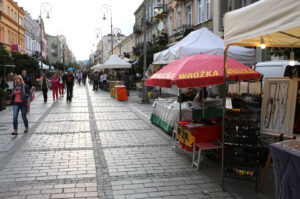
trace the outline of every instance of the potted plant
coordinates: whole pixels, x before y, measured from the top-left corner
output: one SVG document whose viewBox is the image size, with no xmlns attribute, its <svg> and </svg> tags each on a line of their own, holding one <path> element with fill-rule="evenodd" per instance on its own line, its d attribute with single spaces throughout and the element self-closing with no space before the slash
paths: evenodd
<svg viewBox="0 0 300 199">
<path fill-rule="evenodd" d="M 5 109 L 6 103 L 6 93 L 4 89 L 0 88 L 0 111 Z"/>
</svg>

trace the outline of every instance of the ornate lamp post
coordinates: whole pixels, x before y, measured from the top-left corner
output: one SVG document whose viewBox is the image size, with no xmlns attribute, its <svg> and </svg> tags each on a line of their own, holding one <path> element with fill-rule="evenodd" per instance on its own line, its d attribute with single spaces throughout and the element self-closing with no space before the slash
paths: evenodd
<svg viewBox="0 0 300 199">
<path fill-rule="evenodd" d="M 101 10 L 103 14 L 103 20 L 104 20 L 108 19 L 106 18 L 106 14 L 110 13 L 111 21 L 111 55 L 113 55 L 113 32 L 112 17 L 112 11 L 111 7 L 107 4 L 103 4 L 105 5 L 102 5 Z"/>
<path fill-rule="evenodd" d="M 50 17 L 50 12 L 52 11 L 52 7 L 50 3 L 46 2 L 45 2 L 41 4 L 40 7 L 40 19 L 42 22 L 42 12 L 46 12 L 47 13 L 47 17 L 45 18 L 49 19 Z M 43 57 L 42 53 L 43 49 L 43 31 L 41 26 L 40 28 L 40 32 L 41 38 L 40 45 L 41 53 L 40 51 L 41 55 L 41 72 L 42 74 L 43 66 L 42 61 Z"/>
</svg>

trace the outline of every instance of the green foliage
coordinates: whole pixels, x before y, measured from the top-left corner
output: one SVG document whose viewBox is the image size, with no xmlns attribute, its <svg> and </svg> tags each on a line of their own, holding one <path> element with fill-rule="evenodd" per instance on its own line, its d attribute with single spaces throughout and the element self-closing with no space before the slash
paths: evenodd
<svg viewBox="0 0 300 199">
<path fill-rule="evenodd" d="M 153 55 L 158 52 L 165 50 L 167 47 L 168 40 L 168 36 L 167 34 L 163 34 L 160 36 L 156 38 L 153 34 L 153 44 L 148 42 L 147 47 L 146 61 L 147 67 L 148 69 L 149 65 L 153 62 Z M 136 47 L 136 49 L 134 49 L 136 54 L 139 58 L 139 60 L 137 64 L 135 65 L 134 69 L 136 73 L 143 74 L 144 57 L 143 50 L 143 45 L 139 44 Z"/>
<path fill-rule="evenodd" d="M 10 55 L 6 50 L 4 45 L 0 45 L 0 63 L 1 65 L 6 64 L 10 64 L 12 63 L 12 59 Z"/>
<path fill-rule="evenodd" d="M 60 71 L 62 71 L 66 70 L 66 67 L 63 66 L 65 65 L 61 62 L 57 62 L 54 64 L 54 68 Z"/>
<path fill-rule="evenodd" d="M 271 55 L 276 56 L 284 56 L 288 58 L 288 59 L 290 58 L 290 54 L 292 50 L 291 48 L 269 48 L 270 52 Z M 295 60 L 300 61 L 300 48 L 295 48 L 293 49 L 295 56 Z"/>
<path fill-rule="evenodd" d="M 20 74 L 21 74 L 21 72 L 24 68 L 28 73 L 29 74 L 34 74 L 38 72 L 40 67 L 39 66 L 38 61 L 32 57 L 31 57 L 26 54 L 21 54 L 17 52 L 13 52 L 12 55 L 13 59 L 13 63 L 16 65 L 15 72 L 15 73 Z"/>
<path fill-rule="evenodd" d="M 4 89 L 0 88 L 0 99 L 2 99 L 6 97 L 6 93 Z"/>
</svg>

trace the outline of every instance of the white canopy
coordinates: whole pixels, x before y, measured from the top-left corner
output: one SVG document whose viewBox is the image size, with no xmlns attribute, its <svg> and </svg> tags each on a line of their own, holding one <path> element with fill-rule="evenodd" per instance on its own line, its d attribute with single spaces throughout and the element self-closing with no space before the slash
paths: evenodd
<svg viewBox="0 0 300 199">
<path fill-rule="evenodd" d="M 98 63 L 98 64 L 95 65 L 90 68 L 93 69 L 101 68 L 102 65 Z"/>
<path fill-rule="evenodd" d="M 127 62 L 115 55 L 112 55 L 102 66 L 101 68 L 106 69 L 116 69 L 127 68 L 131 68 L 131 64 Z"/>
<path fill-rule="evenodd" d="M 50 68 L 49 66 L 43 63 L 42 65 L 42 69 L 47 70 L 51 69 Z M 41 67 L 41 61 L 39 61 L 39 67 Z"/>
<path fill-rule="evenodd" d="M 168 64 L 178 59 L 189 56 L 201 53 L 205 54 L 224 55 L 224 42 L 221 38 L 214 34 L 206 28 L 203 28 L 198 30 L 194 31 L 189 34 L 179 42 L 165 50 L 161 52 L 154 54 L 154 59 L 153 64 Z M 255 50 L 236 46 L 229 49 L 229 57 L 239 61 L 245 64 L 252 64 L 256 63 L 256 57 Z"/>
<path fill-rule="evenodd" d="M 300 48 L 300 0 L 262 0 L 240 9 L 226 13 L 224 19 L 225 29 L 224 33 L 225 41 L 224 39 L 226 45 L 230 44 L 244 46 L 260 46 L 262 42 L 262 38 L 266 47 L 293 47 Z"/>
</svg>

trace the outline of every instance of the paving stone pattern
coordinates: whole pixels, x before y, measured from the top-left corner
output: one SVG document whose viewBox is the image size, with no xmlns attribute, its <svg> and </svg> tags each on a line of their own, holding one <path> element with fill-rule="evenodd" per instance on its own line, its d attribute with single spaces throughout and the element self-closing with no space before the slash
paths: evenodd
<svg viewBox="0 0 300 199">
<path fill-rule="evenodd" d="M 53 102 L 50 94 L 47 105 L 43 103 L 42 96 L 38 95 L 31 105 L 31 112 L 27 114 L 30 122 L 30 134 L 23 134 L 22 120 L 19 120 L 20 135 L 16 136 L 9 135 L 12 129 L 12 111 L 11 107 L 0 113 L 0 198 L 22 198 L 26 199 L 53 198 L 71 198 L 136 199 L 140 198 L 173 199 L 212 198 L 234 198 L 231 194 L 222 190 L 217 182 L 210 178 L 205 171 L 197 172 L 191 165 L 190 157 L 182 153 L 175 153 L 172 149 L 171 138 L 161 134 L 157 129 L 145 120 L 134 108 L 140 105 L 133 106 L 126 102 L 119 102 L 110 97 L 109 93 L 101 91 L 95 92 L 89 86 L 76 86 L 74 90 L 74 97 L 72 103 L 67 103 L 65 97 L 61 96 L 57 102 Z M 203 195 L 202 190 L 210 191 L 210 195 Z M 151 107 L 146 107 L 140 111 L 150 111 Z"/>
</svg>

